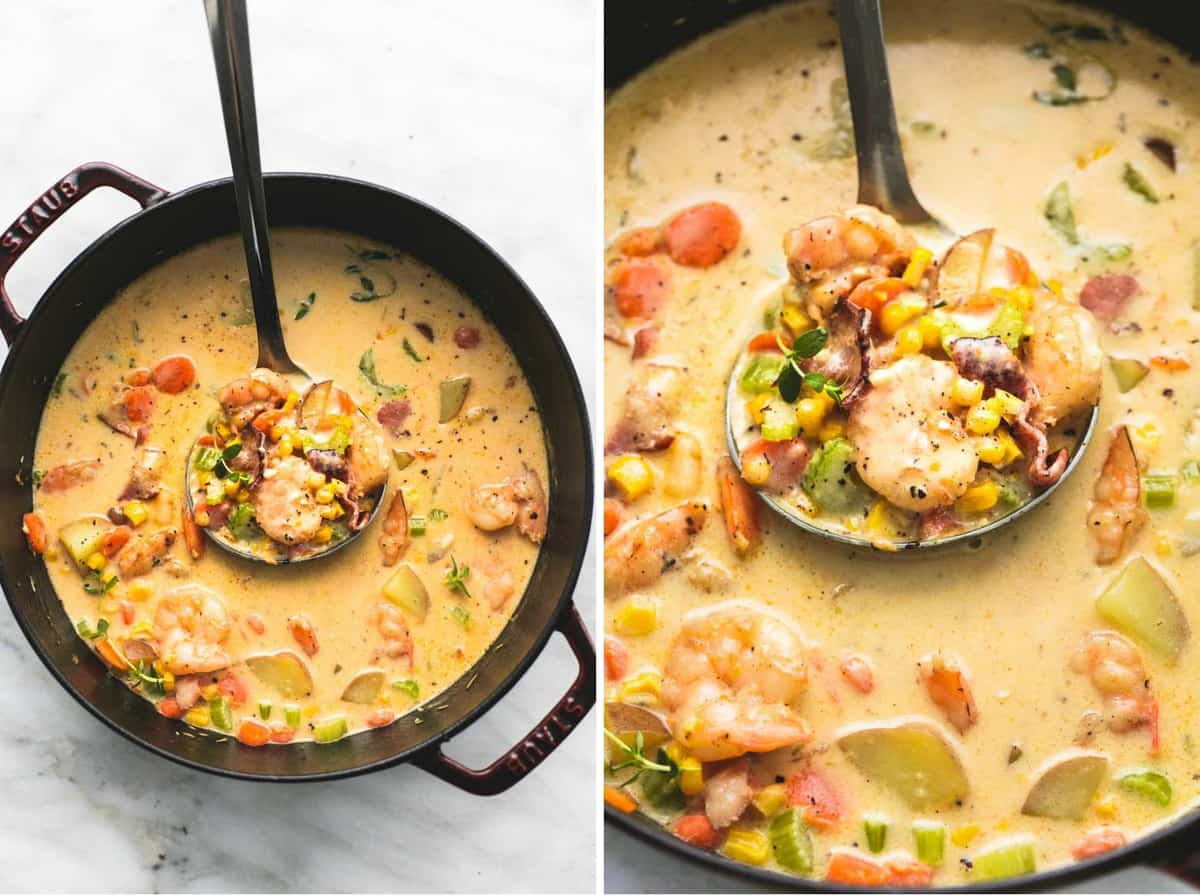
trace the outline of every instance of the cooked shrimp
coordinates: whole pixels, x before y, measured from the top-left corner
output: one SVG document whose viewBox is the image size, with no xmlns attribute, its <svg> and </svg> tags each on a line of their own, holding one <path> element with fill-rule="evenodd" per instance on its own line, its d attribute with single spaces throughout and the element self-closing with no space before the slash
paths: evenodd
<svg viewBox="0 0 1200 895">
<path fill-rule="evenodd" d="M 856 469 L 864 482 L 894 505 L 917 513 L 952 504 L 963 495 L 974 479 L 979 465 L 978 449 L 958 418 L 952 414 L 951 393 L 957 375 L 953 365 L 919 354 L 902 357 L 892 365 L 870 374 L 870 387 L 850 411 L 848 437 L 855 447 Z"/>
<path fill-rule="evenodd" d="M 674 365 L 647 361 L 637 365 L 637 369 L 624 397 L 623 410 L 606 444 L 605 453 L 618 453 L 662 450 L 670 446 L 674 439 L 674 429 L 681 402 L 683 389 L 686 378 L 684 369 Z"/>
<path fill-rule="evenodd" d="M 360 414 L 354 413 L 352 427 L 347 455 L 352 498 L 371 493 L 385 484 L 388 477 L 388 469 L 383 435 L 380 429 Z"/>
<path fill-rule="evenodd" d="M 514 493 L 518 501 L 518 509 L 516 522 L 518 530 L 535 544 L 540 544 L 545 536 L 548 523 L 545 493 L 539 475 L 527 466 L 523 466 L 522 472 L 512 478 Z"/>
<path fill-rule="evenodd" d="M 383 554 L 383 562 L 385 566 L 394 565 L 404 554 L 410 543 L 408 515 L 402 489 L 396 488 L 383 523 L 379 544 Z"/>
<path fill-rule="evenodd" d="M 816 219 L 788 232 L 784 238 L 783 246 L 793 278 L 800 284 L 809 286 L 808 309 L 810 315 L 822 320 L 830 311 L 838 299 L 849 295 L 857 284 L 869 278 L 886 277 L 905 262 L 915 246 L 914 238 L 893 218 L 869 206 L 857 206 L 845 212 Z"/>
<path fill-rule="evenodd" d="M 413 657 L 413 641 L 406 621 L 401 611 L 393 604 L 380 602 L 376 605 L 372 614 L 372 620 L 385 643 L 375 651 L 376 657 L 383 656 L 390 658 L 407 658 L 411 668 Z"/>
<path fill-rule="evenodd" d="M 1085 635 L 1082 643 L 1070 659 L 1070 667 L 1074 671 L 1087 674 L 1093 685 L 1102 696 L 1105 719 L 1109 728 L 1115 732 L 1125 732 L 1147 723 L 1151 726 L 1152 749 L 1156 749 L 1158 740 L 1158 703 L 1151 691 L 1147 674 L 1137 647 L 1121 634 L 1110 630 L 1095 630 Z"/>
<path fill-rule="evenodd" d="M 500 611 L 515 592 L 515 584 L 513 574 L 506 568 L 498 564 L 487 570 L 487 577 L 483 592 L 484 597 L 493 611 Z"/>
<path fill-rule="evenodd" d="M 1119 558 L 1145 522 L 1146 513 L 1141 505 L 1139 467 L 1127 428 L 1122 426 L 1114 430 L 1106 458 L 1094 487 L 1093 498 L 1087 519 L 1096 547 L 1096 563 L 1107 564 Z"/>
<path fill-rule="evenodd" d="M 945 656 L 939 652 L 922 658 L 918 663 L 919 676 L 931 699 L 945 714 L 948 720 L 963 734 L 977 719 L 978 713 L 965 666 L 957 658 Z"/>
<path fill-rule="evenodd" d="M 705 813 L 714 828 L 719 830 L 728 827 L 740 818 L 749 806 L 754 793 L 749 781 L 749 761 L 742 759 L 723 768 L 704 781 L 704 807 Z"/>
<path fill-rule="evenodd" d="M 226 415 L 230 417 L 233 429 L 238 432 L 261 412 L 285 401 L 292 388 L 282 376 L 268 369 L 256 368 L 248 376 L 240 377 L 228 383 L 218 391 L 217 397 Z"/>
<path fill-rule="evenodd" d="M 468 516 L 475 526 L 484 531 L 497 531 L 516 523 L 519 531 L 535 543 L 540 543 L 546 532 L 546 507 L 545 494 L 538 475 L 526 466 L 521 472 L 496 483 L 481 484 L 472 489 L 468 496 L 465 509 Z"/>
<path fill-rule="evenodd" d="M 64 491 L 90 481 L 94 479 L 102 464 L 100 459 L 89 459 L 64 464 L 48 470 L 42 479 L 39 487 L 42 492 L 49 493 Z"/>
<path fill-rule="evenodd" d="M 272 540 L 291 545 L 305 543 L 313 538 L 322 522 L 315 499 L 307 484 L 309 478 L 313 473 L 312 467 L 302 459 L 293 456 L 280 458 L 264 472 L 262 479 L 251 493 L 257 523 Z"/>
<path fill-rule="evenodd" d="M 788 623 L 759 604 L 748 601 L 731 601 L 688 615 L 669 652 L 663 679 L 662 694 L 673 736 L 699 761 L 719 761 L 751 753 L 766 752 L 807 742 L 812 732 L 793 706 L 806 690 L 808 680 L 804 643 L 799 633 Z"/>
<path fill-rule="evenodd" d="M 116 562 L 120 576 L 124 581 L 147 574 L 164 560 L 177 536 L 176 529 L 164 529 L 149 535 L 133 535 L 116 556 Z"/>
<path fill-rule="evenodd" d="M 1024 368 L 1036 387 L 1041 398 L 1034 409 L 1033 422 L 1046 428 L 1053 427 L 1056 423 L 1092 406 L 1099 400 L 1104 355 L 1100 347 L 1094 319 L 1089 312 L 1074 302 L 1064 300 L 1048 290 L 1036 290 L 1033 310 L 1027 320 L 1028 336 L 1024 343 Z"/>
<path fill-rule="evenodd" d="M 693 537 L 703 528 L 708 508 L 701 502 L 693 501 L 681 504 L 650 517 L 633 523 L 615 532 L 605 546 L 605 591 L 613 596 L 634 589 L 649 586 L 677 562 L 690 545 Z"/>
<path fill-rule="evenodd" d="M 194 674 L 212 672 L 228 667 L 232 662 L 222 646 L 230 631 L 230 621 L 223 601 L 214 591 L 199 585 L 184 585 L 164 593 L 155 612 L 154 629 L 158 644 L 157 648 L 165 669 L 177 675 Z"/>
</svg>

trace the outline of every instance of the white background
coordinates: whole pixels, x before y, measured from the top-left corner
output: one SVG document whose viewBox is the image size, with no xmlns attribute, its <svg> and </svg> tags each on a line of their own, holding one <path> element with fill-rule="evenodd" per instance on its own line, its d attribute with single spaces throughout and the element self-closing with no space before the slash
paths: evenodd
<svg viewBox="0 0 1200 895">
<path fill-rule="evenodd" d="M 492 800 L 468 796 L 410 766 L 331 784 L 284 786 L 235 782 L 180 769 L 117 737 L 80 709 L 40 665 L 3 604 L 0 609 L 0 780 L 5 808 L 0 814 L 0 891 L 368 891 L 373 890 L 592 891 L 597 817 L 594 714 L 528 780 Z M 415 195 L 466 223 L 510 261 L 544 302 L 563 333 L 589 397 L 594 392 L 596 251 L 595 174 L 599 143 L 594 0 L 439 2 L 253 0 L 250 19 L 264 169 L 320 171 L 357 177 Z M 0 147 L 0 216 L 3 226 L 69 169 L 86 160 L 108 160 L 170 190 L 228 175 L 229 168 L 207 33 L 200 0 L 118 0 L 102 3 L 39 0 L 6 4 L 0 50 L 5 69 L 5 118 Z M 447 750 L 468 764 L 484 765 L 528 731 L 561 694 L 575 671 L 568 649 L 556 637 L 522 683 Z M 129 199 L 102 190 L 89 196 L 46 233 L 13 270 L 8 286 L 19 307 L 27 309 L 74 254 L 135 207 Z M 594 565 L 586 566 L 577 595 L 587 619 L 594 615 Z"/>
</svg>

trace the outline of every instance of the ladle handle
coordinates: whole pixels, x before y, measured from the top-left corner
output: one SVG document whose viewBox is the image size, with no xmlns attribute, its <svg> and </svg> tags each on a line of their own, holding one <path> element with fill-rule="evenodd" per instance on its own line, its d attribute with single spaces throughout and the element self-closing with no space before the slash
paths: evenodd
<svg viewBox="0 0 1200 895">
<path fill-rule="evenodd" d="M 933 219 L 916 198 L 909 181 L 898 131 L 884 42 L 880 0 L 835 0 L 851 110 L 858 166 L 858 203 L 877 207 L 907 224 L 926 222 Z"/>
<path fill-rule="evenodd" d="M 283 373 L 300 371 L 287 354 L 278 310 L 269 245 L 269 235 L 259 147 L 245 0 L 204 0 L 221 99 L 255 317 L 259 351 L 258 365 Z"/>
</svg>

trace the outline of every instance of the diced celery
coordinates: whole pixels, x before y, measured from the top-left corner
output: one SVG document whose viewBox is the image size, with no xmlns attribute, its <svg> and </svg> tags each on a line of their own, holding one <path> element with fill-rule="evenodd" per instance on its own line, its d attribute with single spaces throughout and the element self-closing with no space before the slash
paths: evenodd
<svg viewBox="0 0 1200 895">
<path fill-rule="evenodd" d="M 222 731 L 228 731 L 232 729 L 233 725 L 232 709 L 228 700 L 223 696 L 217 695 L 207 702 L 210 713 L 211 721 L 213 726 Z"/>
<path fill-rule="evenodd" d="M 825 442 L 806 467 L 802 484 L 804 490 L 823 512 L 846 515 L 864 508 L 868 497 L 866 489 L 860 482 L 854 470 L 854 446 L 844 437 L 837 437 Z"/>
<path fill-rule="evenodd" d="M 942 822 L 919 819 L 913 821 L 912 826 L 916 855 L 919 860 L 931 866 L 940 866 L 944 859 L 946 835 L 946 827 Z"/>
<path fill-rule="evenodd" d="M 770 389 L 774 384 L 787 363 L 786 359 L 781 355 L 771 353 L 755 354 L 749 362 L 740 377 L 739 384 L 742 390 L 754 394 L 762 393 Z"/>
<path fill-rule="evenodd" d="M 269 720 L 272 710 L 272 703 L 268 700 L 259 700 L 257 706 L 259 717 L 263 720 Z"/>
<path fill-rule="evenodd" d="M 427 520 L 425 516 L 421 515 L 415 515 L 410 517 L 408 522 L 409 528 L 409 534 L 413 536 L 422 536 L 426 534 L 427 526 Z"/>
<path fill-rule="evenodd" d="M 1156 473 L 1143 476 L 1142 485 L 1146 506 L 1152 509 L 1167 509 L 1174 505 L 1176 494 L 1176 478 L 1173 474 Z"/>
<path fill-rule="evenodd" d="M 863 825 L 865 837 L 870 851 L 876 853 L 882 852 L 886 844 L 889 822 L 885 817 L 878 815 L 869 815 L 864 817 Z"/>
<path fill-rule="evenodd" d="M 1032 837 L 1021 837 L 990 847 L 972 858 L 972 879 L 976 881 L 997 880 L 1036 872 L 1036 854 Z"/>
<path fill-rule="evenodd" d="M 313 732 L 314 741 L 318 743 L 330 743 L 341 739 L 348 734 L 348 724 L 345 715 L 339 715 L 319 721 L 314 727 Z"/>
<path fill-rule="evenodd" d="M 1165 807 L 1171 803 L 1173 791 L 1169 778 L 1163 773 L 1147 769 L 1135 769 L 1117 774 L 1115 780 L 1122 788 L 1145 797 L 1159 805 Z"/>
<path fill-rule="evenodd" d="M 215 448 L 206 446 L 202 446 L 195 453 L 193 457 L 193 466 L 199 470 L 210 471 L 214 469 L 216 465 L 221 459 L 221 452 Z"/>
<path fill-rule="evenodd" d="M 210 506 L 221 503 L 225 497 L 224 485 L 223 481 L 213 476 L 208 482 L 205 487 L 205 500 Z"/>
<path fill-rule="evenodd" d="M 813 865 L 813 847 L 812 840 L 804 821 L 802 809 L 795 807 L 791 807 L 777 814 L 771 821 L 769 827 L 769 836 L 776 860 L 782 866 L 796 873 L 804 874 L 811 873 Z"/>
<path fill-rule="evenodd" d="M 1180 469 L 1180 474 L 1185 484 L 1192 484 L 1200 479 L 1200 460 L 1192 459 L 1183 463 Z"/>
<path fill-rule="evenodd" d="M 294 704 L 288 704 L 284 706 L 284 718 L 286 725 L 294 729 L 298 729 L 301 723 L 301 712 L 299 706 Z"/>
<path fill-rule="evenodd" d="M 391 687 L 403 693 L 413 699 L 419 698 L 419 685 L 417 681 L 412 679 L 403 679 L 391 682 Z"/>
<path fill-rule="evenodd" d="M 1137 358 L 1109 356 L 1109 362 L 1120 392 L 1124 393 L 1129 391 L 1142 381 L 1149 372 L 1149 366 Z"/>
</svg>

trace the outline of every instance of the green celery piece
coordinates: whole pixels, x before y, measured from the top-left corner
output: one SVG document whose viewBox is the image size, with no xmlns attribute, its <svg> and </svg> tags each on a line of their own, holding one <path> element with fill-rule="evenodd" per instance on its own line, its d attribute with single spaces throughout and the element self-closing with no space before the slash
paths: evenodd
<svg viewBox="0 0 1200 895">
<path fill-rule="evenodd" d="M 213 447 L 203 446 L 196 451 L 193 460 L 193 466 L 198 469 L 204 471 L 211 471 L 221 459 L 221 452 Z"/>
<path fill-rule="evenodd" d="M 1033 873 L 1036 869 L 1036 856 L 1033 838 L 1029 837 L 1015 840 L 992 847 L 976 855 L 971 859 L 972 867 L 972 879 L 976 881 L 996 880 Z"/>
<path fill-rule="evenodd" d="M 417 681 L 411 679 L 395 680 L 391 683 L 391 687 L 402 692 L 413 699 L 419 698 L 419 685 Z"/>
<path fill-rule="evenodd" d="M 802 482 L 803 489 L 823 512 L 845 515 L 862 508 L 865 504 L 868 496 L 865 487 L 860 483 L 854 470 L 854 447 L 846 438 L 838 437 L 825 442 L 807 465 Z"/>
<path fill-rule="evenodd" d="M 804 821 L 802 809 L 794 806 L 780 812 L 769 823 L 768 834 L 776 860 L 783 867 L 796 873 L 803 874 L 811 873 L 813 866 L 813 846 L 810 834 Z"/>
<path fill-rule="evenodd" d="M 1043 208 L 1044 217 L 1054 230 L 1060 234 L 1070 245 L 1078 244 L 1079 238 L 1073 208 L 1070 197 L 1069 186 L 1066 181 L 1061 181 L 1053 188 Z"/>
<path fill-rule="evenodd" d="M 916 855 L 919 860 L 931 866 L 940 866 L 944 860 L 946 836 L 946 826 L 941 822 L 917 819 L 913 822 L 912 827 L 914 838 Z"/>
<path fill-rule="evenodd" d="M 272 710 L 272 703 L 268 700 L 259 700 L 257 707 L 258 713 L 262 720 L 269 720 Z"/>
<path fill-rule="evenodd" d="M 421 536 L 426 534 L 427 526 L 427 520 L 425 516 L 419 515 L 414 515 L 409 518 L 408 527 L 409 525 L 409 534 L 413 536 Z"/>
<path fill-rule="evenodd" d="M 284 715 L 285 723 L 294 730 L 299 728 L 301 723 L 301 712 L 299 706 L 294 704 L 288 704 L 284 706 Z"/>
<path fill-rule="evenodd" d="M 1164 808 L 1171 803 L 1173 792 L 1172 786 L 1167 776 L 1160 772 L 1147 769 L 1134 769 L 1117 774 L 1114 779 L 1122 788 L 1147 798 Z"/>
<path fill-rule="evenodd" d="M 888 820 L 881 816 L 870 815 L 865 817 L 863 823 L 865 837 L 870 851 L 874 853 L 882 852 L 886 844 L 889 825 Z"/>
<path fill-rule="evenodd" d="M 208 702 L 211 721 L 214 727 L 223 731 L 228 731 L 232 729 L 233 725 L 232 709 L 228 699 L 223 696 L 216 696 Z"/>
<path fill-rule="evenodd" d="M 773 386 L 788 362 L 780 355 L 773 354 L 756 354 L 747 365 L 738 381 L 742 390 L 752 394 L 757 394 L 767 391 Z"/>
<path fill-rule="evenodd" d="M 1176 495 L 1176 477 L 1171 474 L 1163 474 L 1149 474 L 1143 477 L 1142 486 L 1145 497 L 1145 505 L 1151 509 L 1165 509 L 1174 506 Z"/>
<path fill-rule="evenodd" d="M 346 736 L 348 732 L 348 724 L 345 715 L 339 715 L 322 720 L 315 725 L 313 731 L 314 742 L 325 744 L 334 742 Z"/>
</svg>

